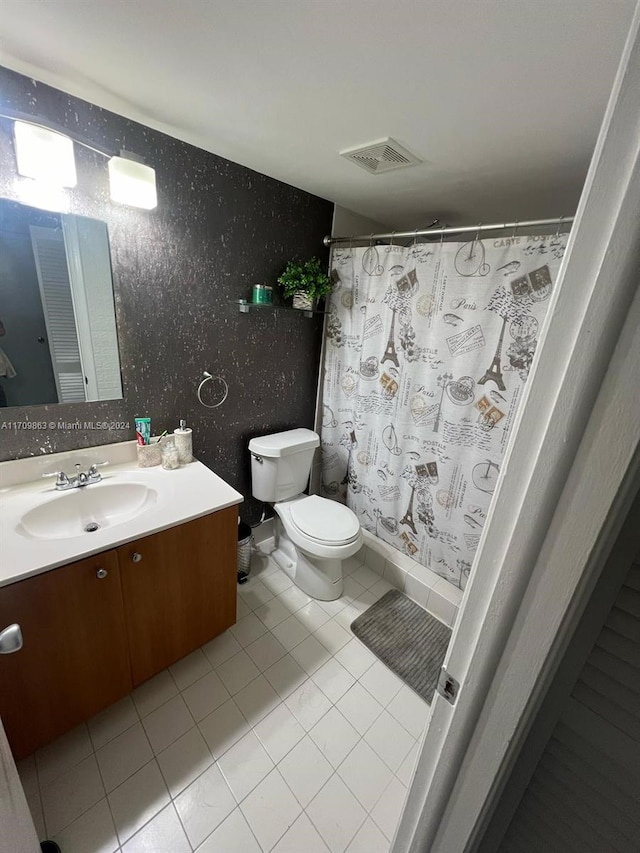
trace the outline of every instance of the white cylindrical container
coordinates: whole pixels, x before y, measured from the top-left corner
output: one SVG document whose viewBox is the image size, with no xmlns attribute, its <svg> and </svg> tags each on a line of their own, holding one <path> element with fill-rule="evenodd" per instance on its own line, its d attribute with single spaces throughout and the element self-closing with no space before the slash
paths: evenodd
<svg viewBox="0 0 640 853">
<path fill-rule="evenodd" d="M 174 440 L 179 454 L 180 464 L 187 464 L 193 461 L 192 448 L 192 429 L 186 427 L 186 421 L 180 420 L 180 427 L 174 430 Z"/>
</svg>

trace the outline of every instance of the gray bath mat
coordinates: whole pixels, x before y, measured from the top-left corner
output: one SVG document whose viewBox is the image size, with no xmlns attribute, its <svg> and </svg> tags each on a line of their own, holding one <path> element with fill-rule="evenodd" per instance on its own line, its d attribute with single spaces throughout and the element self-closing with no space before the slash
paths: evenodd
<svg viewBox="0 0 640 853">
<path fill-rule="evenodd" d="M 410 687 L 427 702 L 431 702 L 451 635 L 451 629 L 440 622 L 398 590 L 391 590 L 351 623 L 351 630 L 368 648 Z"/>
</svg>

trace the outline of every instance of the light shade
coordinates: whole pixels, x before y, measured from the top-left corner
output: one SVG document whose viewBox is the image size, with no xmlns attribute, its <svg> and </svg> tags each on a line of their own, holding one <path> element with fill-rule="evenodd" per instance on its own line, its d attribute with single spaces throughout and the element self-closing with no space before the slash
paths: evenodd
<svg viewBox="0 0 640 853">
<path fill-rule="evenodd" d="M 18 173 L 23 176 L 61 187 L 74 187 L 77 182 L 73 144 L 71 139 L 57 132 L 25 122 L 16 121 L 14 127 L 15 147 Z"/>
<path fill-rule="evenodd" d="M 117 202 L 136 207 L 151 209 L 157 207 L 157 195 L 154 169 L 140 162 L 122 156 L 113 156 L 108 163 L 111 199 Z"/>
</svg>

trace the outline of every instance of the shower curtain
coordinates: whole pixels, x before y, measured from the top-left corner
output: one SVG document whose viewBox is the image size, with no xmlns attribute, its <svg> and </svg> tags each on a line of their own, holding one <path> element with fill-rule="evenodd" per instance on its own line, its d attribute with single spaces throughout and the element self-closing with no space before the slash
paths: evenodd
<svg viewBox="0 0 640 853">
<path fill-rule="evenodd" d="M 532 362 L 549 299 L 566 245 L 566 235 L 553 234 L 541 236 L 502 236 L 494 239 L 401 246 L 375 246 L 333 250 L 331 270 L 334 285 L 327 318 L 323 395 L 322 452 L 322 493 L 344 502 L 355 511 L 363 527 L 460 588 L 466 585 L 517 408 Z"/>
</svg>

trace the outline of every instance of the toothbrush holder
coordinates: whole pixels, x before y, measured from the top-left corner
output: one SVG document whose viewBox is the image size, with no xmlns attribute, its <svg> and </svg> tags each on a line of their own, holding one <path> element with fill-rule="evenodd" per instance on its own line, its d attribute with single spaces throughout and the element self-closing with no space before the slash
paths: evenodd
<svg viewBox="0 0 640 853">
<path fill-rule="evenodd" d="M 137 445 L 137 453 L 138 467 L 145 468 L 157 466 L 162 463 L 162 457 L 161 444 L 156 441 L 154 443 L 146 445 Z"/>
</svg>

